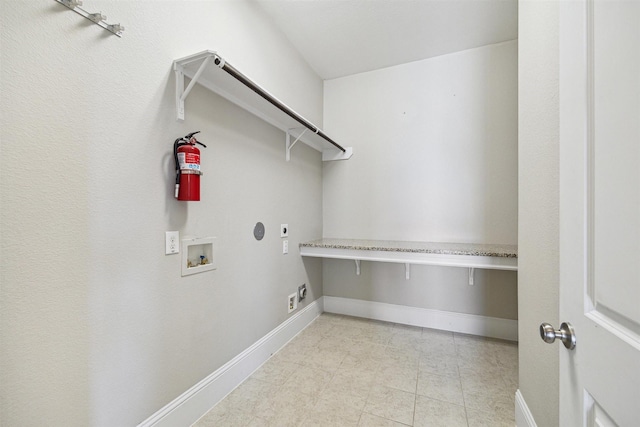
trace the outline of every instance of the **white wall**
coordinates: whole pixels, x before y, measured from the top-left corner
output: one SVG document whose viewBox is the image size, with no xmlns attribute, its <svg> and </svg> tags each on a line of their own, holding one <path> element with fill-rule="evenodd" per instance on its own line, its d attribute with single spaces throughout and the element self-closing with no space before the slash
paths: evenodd
<svg viewBox="0 0 640 427">
<path fill-rule="evenodd" d="M 324 164 L 323 199 L 324 237 L 427 241 L 517 244 L 517 41 L 510 41 L 325 82 L 324 127 L 327 132 L 343 144 L 354 147 L 354 156 L 347 162 Z M 466 270 L 414 266 L 410 283 L 405 284 L 403 266 L 378 265 L 371 279 L 354 276 L 351 262 L 324 261 L 324 295 L 349 297 L 500 317 L 516 318 L 516 273 L 480 272 L 479 286 L 472 289 L 467 285 Z M 372 279 L 381 276 L 392 281 Z"/>
<path fill-rule="evenodd" d="M 558 352 L 562 346 L 545 344 L 539 337 L 538 327 L 543 322 L 559 325 L 559 210 L 559 158 L 559 113 L 558 64 L 559 50 L 558 21 L 558 2 L 520 1 L 519 6 L 519 239 L 519 270 L 518 274 L 519 312 L 519 388 L 538 426 L 557 426 L 559 413 L 559 367 Z"/>
<path fill-rule="evenodd" d="M 284 134 L 197 86 L 186 101 L 186 122 L 175 121 L 173 60 L 206 49 L 217 50 L 235 66 L 316 123 L 322 123 L 322 83 L 279 32 L 250 1 L 133 2 L 85 0 L 84 9 L 106 13 L 109 22 L 119 22 L 127 28 L 121 40 L 51 0 L 1 2 L 2 59 L 1 248 L 1 322 L 0 425 L 124 426 L 137 424 L 222 365 L 287 318 L 286 297 L 305 281 L 310 287 L 309 303 L 321 295 L 321 261 L 301 261 L 296 244 L 322 235 L 322 170 L 319 152 L 297 145 L 290 163 L 284 161 Z M 173 199 L 172 140 L 194 130 L 202 130 L 204 175 L 201 202 L 178 202 Z M 164 231 L 179 230 L 182 235 L 217 236 L 218 271 L 180 278 L 180 255 L 164 256 Z M 290 224 L 290 256 L 281 255 L 280 222 Z M 264 241 L 256 242 L 251 231 L 258 220 L 268 227 Z"/>
</svg>

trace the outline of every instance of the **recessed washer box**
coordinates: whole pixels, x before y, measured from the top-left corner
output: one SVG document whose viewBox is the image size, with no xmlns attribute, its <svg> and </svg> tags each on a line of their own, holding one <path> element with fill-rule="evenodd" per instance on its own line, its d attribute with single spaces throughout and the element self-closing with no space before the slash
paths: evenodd
<svg viewBox="0 0 640 427">
<path fill-rule="evenodd" d="M 214 256 L 214 247 L 213 243 L 216 237 L 207 237 L 205 238 L 188 238 L 182 240 L 182 276 L 184 276 L 217 269 L 216 268 Z"/>
</svg>

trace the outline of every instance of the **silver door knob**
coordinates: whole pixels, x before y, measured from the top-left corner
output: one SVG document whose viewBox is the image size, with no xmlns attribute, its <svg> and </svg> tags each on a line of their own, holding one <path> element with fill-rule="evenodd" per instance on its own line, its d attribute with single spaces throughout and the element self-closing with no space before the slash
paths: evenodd
<svg viewBox="0 0 640 427">
<path fill-rule="evenodd" d="M 574 349 L 576 345 L 576 338 L 574 329 L 571 324 L 567 322 L 563 322 L 559 330 L 554 330 L 553 326 L 547 323 L 542 323 L 540 326 L 540 335 L 543 341 L 550 344 L 554 342 L 557 339 L 561 340 L 566 348 L 570 350 Z"/>
</svg>

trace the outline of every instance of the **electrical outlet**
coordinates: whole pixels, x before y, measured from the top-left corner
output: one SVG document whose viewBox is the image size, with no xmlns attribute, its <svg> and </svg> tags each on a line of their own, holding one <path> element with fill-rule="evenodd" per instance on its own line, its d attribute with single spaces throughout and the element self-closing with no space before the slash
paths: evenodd
<svg viewBox="0 0 640 427">
<path fill-rule="evenodd" d="M 282 251 L 283 254 L 288 254 L 289 250 L 288 240 L 284 240 L 283 242 Z"/>
<path fill-rule="evenodd" d="M 167 231 L 165 234 L 165 254 L 175 254 L 179 253 L 179 231 Z"/>
<path fill-rule="evenodd" d="M 304 284 L 298 287 L 298 301 L 301 301 L 306 298 L 307 289 L 306 288 L 306 284 Z"/>
<path fill-rule="evenodd" d="M 283 237 L 288 237 L 288 235 L 289 229 L 288 224 L 281 224 L 281 232 L 280 236 Z"/>
<path fill-rule="evenodd" d="M 294 293 L 288 296 L 288 313 L 290 313 L 297 309 L 297 297 L 296 293 Z"/>
</svg>

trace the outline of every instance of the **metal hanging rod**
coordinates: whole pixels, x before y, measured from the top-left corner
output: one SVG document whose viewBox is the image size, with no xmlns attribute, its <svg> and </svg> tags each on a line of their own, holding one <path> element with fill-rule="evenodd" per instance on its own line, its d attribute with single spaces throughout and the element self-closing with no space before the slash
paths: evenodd
<svg viewBox="0 0 640 427">
<path fill-rule="evenodd" d="M 121 35 L 124 30 L 124 26 L 117 24 L 109 24 L 105 22 L 107 18 L 101 12 L 97 13 L 90 13 L 81 8 L 83 1 L 81 0 L 54 0 L 87 19 L 108 31 L 121 38 Z"/>
<path fill-rule="evenodd" d="M 214 55 L 214 64 L 235 78 L 271 104 L 293 119 L 337 148 L 344 153 L 345 149 L 329 137 L 321 130 L 297 114 L 272 96 L 220 57 L 218 55 Z"/>
<path fill-rule="evenodd" d="M 214 51 L 207 50 L 189 56 L 174 60 L 173 67 L 176 78 L 176 120 L 185 120 L 185 100 L 197 83 L 217 94 L 284 132 L 286 136 L 285 153 L 287 161 L 290 160 L 291 150 L 299 141 L 321 152 L 323 161 L 329 161 L 348 160 L 353 154 L 353 147 L 344 148 L 330 138 L 319 128 L 290 108 L 228 63 Z M 187 86 L 185 83 L 185 76 L 191 79 Z"/>
</svg>

